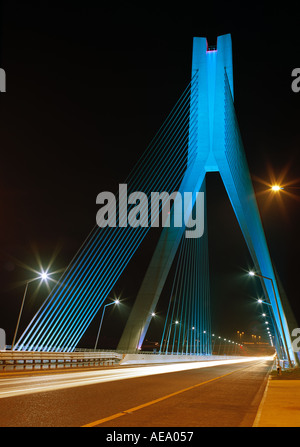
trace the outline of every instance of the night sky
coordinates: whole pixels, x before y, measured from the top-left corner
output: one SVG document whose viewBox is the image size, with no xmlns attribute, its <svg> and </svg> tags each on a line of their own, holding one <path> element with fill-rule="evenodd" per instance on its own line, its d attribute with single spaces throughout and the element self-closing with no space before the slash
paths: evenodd
<svg viewBox="0 0 300 447">
<path fill-rule="evenodd" d="M 45 269 L 53 258 L 52 270 L 61 270 L 67 266 L 94 225 L 97 210 L 96 197 L 100 191 L 116 191 L 161 125 L 190 80 L 193 36 L 207 37 L 209 44 L 215 44 L 218 35 L 231 33 L 233 46 L 235 105 L 246 154 L 271 255 L 297 321 L 300 322 L 298 277 L 300 246 L 298 232 L 300 221 L 299 207 L 300 189 L 290 189 L 294 196 L 285 194 L 271 201 L 270 194 L 261 194 L 274 179 L 300 187 L 299 163 L 300 159 L 300 93 L 293 93 L 291 71 L 300 65 L 298 11 L 291 4 L 284 10 L 275 3 L 270 7 L 268 3 L 190 2 L 106 2 L 46 1 L 11 1 L 1 2 L 0 66 L 7 74 L 7 92 L 0 95 L 1 153 L 0 177 L 1 243 L 0 272 L 1 276 L 0 325 L 7 332 L 7 342 L 11 343 L 26 280 L 35 276 L 26 266 L 39 270 L 38 258 Z M 239 330 L 262 335 L 262 323 L 255 299 L 260 291 L 259 282 L 245 278 L 245 270 L 252 267 L 251 259 L 218 174 L 209 174 L 207 181 L 212 319 L 213 332 L 232 337 Z M 114 345 L 130 310 L 151 255 L 152 240 L 146 242 L 112 292 L 123 300 L 123 310 L 110 308 L 103 328 L 103 347 Z M 36 284 L 31 283 L 20 326 L 20 334 L 48 294 L 45 284 L 36 293 Z M 80 346 L 92 348 L 99 318 L 91 326 Z M 159 334 L 162 318 L 156 324 L 153 339 Z"/>
</svg>

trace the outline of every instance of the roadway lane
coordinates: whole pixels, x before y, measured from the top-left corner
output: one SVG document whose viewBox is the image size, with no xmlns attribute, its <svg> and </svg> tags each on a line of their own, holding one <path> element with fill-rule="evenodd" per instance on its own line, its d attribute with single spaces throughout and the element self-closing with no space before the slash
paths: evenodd
<svg viewBox="0 0 300 447">
<path fill-rule="evenodd" d="M 254 362 L 238 363 L 207 367 L 203 367 L 204 362 L 186 365 L 179 364 L 159 366 L 125 367 L 96 370 L 24 373 L 12 373 L 0 374 L 0 427 L 18 426 L 27 427 L 75 427 L 87 425 L 109 427 L 176 427 L 221 426 L 232 427 L 252 425 L 264 388 L 266 375 L 273 362 L 269 360 L 259 360 Z"/>
</svg>

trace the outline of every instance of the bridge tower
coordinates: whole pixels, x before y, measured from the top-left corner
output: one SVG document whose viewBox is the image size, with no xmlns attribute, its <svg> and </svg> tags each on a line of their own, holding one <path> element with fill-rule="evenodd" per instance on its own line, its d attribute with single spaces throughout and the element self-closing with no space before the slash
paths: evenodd
<svg viewBox="0 0 300 447">
<path fill-rule="evenodd" d="M 295 361 L 289 330 L 259 213 L 240 134 L 234 107 L 234 94 L 231 35 L 218 36 L 216 48 L 208 47 L 206 38 L 196 37 L 193 43 L 191 82 L 172 111 L 166 122 L 159 131 L 126 182 L 131 191 L 143 191 L 146 197 L 153 191 L 173 191 L 176 187 L 183 197 L 185 192 L 193 193 L 189 206 L 183 208 L 185 223 L 192 214 L 198 192 L 205 192 L 205 177 L 207 172 L 219 172 L 253 261 L 254 269 L 260 276 L 265 295 L 272 307 L 276 328 L 288 358 Z M 108 225 L 104 228 L 97 226 L 93 229 L 76 254 L 60 280 L 52 290 L 15 345 L 14 350 L 71 351 L 75 349 L 91 323 L 98 314 L 112 290 L 149 230 L 149 225 L 133 227 L 124 224 L 124 215 L 120 214 L 118 218 L 119 225 L 115 227 Z M 186 237 L 184 225 L 175 227 L 174 222 L 163 229 L 118 346 L 118 350 L 135 351 L 141 346 L 150 323 L 151 315 L 158 301 L 182 239 Z M 207 230 L 204 226 L 204 237 L 200 238 L 204 253 Z M 177 122 L 185 123 L 177 133 Z M 119 193 L 119 202 L 125 199 Z"/>
<path fill-rule="evenodd" d="M 272 306 L 275 321 L 288 357 L 295 361 L 289 330 L 281 302 L 273 268 L 253 188 L 234 109 L 234 91 L 231 34 L 218 36 L 216 47 L 208 47 L 207 38 L 195 37 L 193 43 L 192 68 L 192 77 L 197 79 L 197 88 L 192 92 L 191 101 L 197 102 L 197 125 L 195 130 L 197 143 L 196 157 L 189 163 L 179 191 L 193 191 L 193 200 L 201 189 L 207 172 L 219 172 L 253 261 L 254 269 L 266 278 L 261 278 L 264 291 Z M 151 320 L 151 314 L 155 309 L 178 248 L 184 229 L 171 226 L 163 229 L 162 233 L 137 296 L 136 300 L 119 343 L 118 349 L 135 352 L 142 344 Z"/>
</svg>

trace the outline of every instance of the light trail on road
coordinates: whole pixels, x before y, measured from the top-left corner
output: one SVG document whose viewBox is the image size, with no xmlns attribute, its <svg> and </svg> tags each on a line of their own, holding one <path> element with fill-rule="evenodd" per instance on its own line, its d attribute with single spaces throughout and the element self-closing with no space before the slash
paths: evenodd
<svg viewBox="0 0 300 447">
<path fill-rule="evenodd" d="M 28 394 L 59 390 L 69 388 L 89 385 L 93 385 L 98 383 L 115 381 L 141 377 L 152 375 L 157 375 L 195 369 L 211 367 L 229 364 L 243 363 L 257 361 L 271 360 L 274 356 L 268 357 L 246 357 L 241 359 L 204 361 L 198 362 L 184 362 L 171 364 L 129 367 L 92 371 L 70 372 L 62 372 L 59 374 L 34 375 L 29 377 L 21 374 L 18 378 L 9 377 L 10 373 L 4 373 L 0 374 L 0 398 L 5 398 Z"/>
</svg>

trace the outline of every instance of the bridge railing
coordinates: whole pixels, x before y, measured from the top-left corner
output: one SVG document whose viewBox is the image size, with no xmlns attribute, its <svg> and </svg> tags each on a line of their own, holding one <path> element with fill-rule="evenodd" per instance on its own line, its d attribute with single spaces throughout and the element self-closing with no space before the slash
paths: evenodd
<svg viewBox="0 0 300 447">
<path fill-rule="evenodd" d="M 28 351 L 0 351 L 0 365 L 1 369 L 32 366 L 34 368 L 44 368 L 64 366 L 78 366 L 96 364 L 108 365 L 118 363 L 123 357 L 123 355 L 114 351 L 91 351 L 69 352 L 58 352 Z"/>
<path fill-rule="evenodd" d="M 133 355 L 134 360 L 148 359 L 150 362 L 154 359 L 165 361 L 189 361 L 233 358 L 235 355 L 211 355 L 207 354 L 197 355 L 181 353 L 162 352 L 144 351 L 139 350 L 134 353 L 126 351 L 121 351 L 97 349 L 79 348 L 72 352 L 25 351 L 14 351 L 8 350 L 4 351 L 0 351 L 0 369 L 4 370 L 7 369 L 25 368 L 40 369 L 63 367 L 90 366 L 94 365 L 102 366 L 115 365 L 124 363 L 126 359 Z"/>
</svg>

